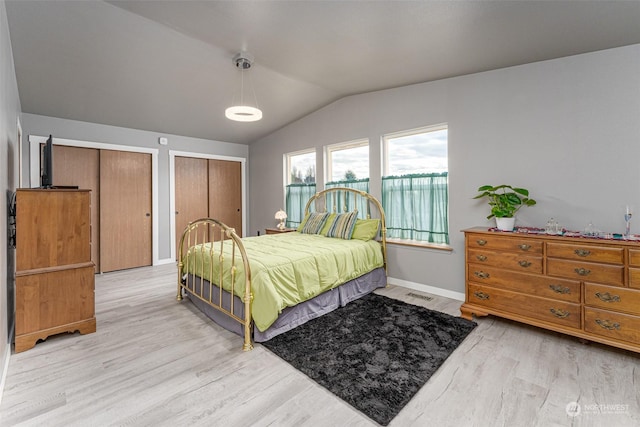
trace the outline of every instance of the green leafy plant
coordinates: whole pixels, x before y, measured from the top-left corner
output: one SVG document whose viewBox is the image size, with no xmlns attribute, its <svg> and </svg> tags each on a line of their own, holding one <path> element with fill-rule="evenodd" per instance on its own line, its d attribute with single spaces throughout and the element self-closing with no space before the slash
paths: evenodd
<svg viewBox="0 0 640 427">
<path fill-rule="evenodd" d="M 529 191 L 526 189 L 513 187 L 509 185 L 504 185 L 494 186 L 486 185 L 481 187 L 477 190 L 481 193 L 473 198 L 478 199 L 486 197 L 489 199 L 489 204 L 491 207 L 491 214 L 486 218 L 489 219 L 494 217 L 501 218 L 509 218 L 514 217 L 517 211 L 523 206 L 533 206 L 537 202 L 533 199 L 529 198 Z"/>
</svg>

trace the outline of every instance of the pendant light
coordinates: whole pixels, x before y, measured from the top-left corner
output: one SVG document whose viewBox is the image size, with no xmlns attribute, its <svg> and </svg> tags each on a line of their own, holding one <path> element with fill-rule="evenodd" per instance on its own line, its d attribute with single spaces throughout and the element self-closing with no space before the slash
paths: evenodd
<svg viewBox="0 0 640 427">
<path fill-rule="evenodd" d="M 225 110 L 225 116 L 231 120 L 243 122 L 251 122 L 260 120 L 262 117 L 262 111 L 258 108 L 257 99 L 252 85 L 250 85 L 254 100 L 255 107 L 246 104 L 244 98 L 244 75 L 251 67 L 253 63 L 253 56 L 246 52 L 241 52 L 234 56 L 233 61 L 235 65 L 241 72 L 240 99 L 239 105 L 235 105 L 230 107 Z"/>
</svg>

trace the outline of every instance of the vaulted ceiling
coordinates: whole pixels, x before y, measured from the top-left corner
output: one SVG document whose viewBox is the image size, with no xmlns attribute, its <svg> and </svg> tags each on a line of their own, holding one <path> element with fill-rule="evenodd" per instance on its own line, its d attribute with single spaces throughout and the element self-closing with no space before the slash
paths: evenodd
<svg viewBox="0 0 640 427">
<path fill-rule="evenodd" d="M 640 1 L 180 1 L 74 1 L 60 0 L 38 1 L 6 0 L 10 34 L 23 112 L 90 122 L 238 143 L 250 143 L 344 96 L 622 46 L 640 43 Z M 234 55 L 244 49 L 255 56 L 255 63 L 247 73 L 264 116 L 260 122 L 240 123 L 226 119 L 223 112 L 237 97 L 240 73 L 231 62 Z"/>
</svg>

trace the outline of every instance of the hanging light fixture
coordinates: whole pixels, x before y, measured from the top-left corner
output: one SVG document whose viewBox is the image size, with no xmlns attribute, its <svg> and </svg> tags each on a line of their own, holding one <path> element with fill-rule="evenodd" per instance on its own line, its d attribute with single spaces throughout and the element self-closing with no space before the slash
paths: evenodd
<svg viewBox="0 0 640 427">
<path fill-rule="evenodd" d="M 236 121 L 246 122 L 259 121 L 262 117 L 262 111 L 258 108 L 257 99 L 252 85 L 250 85 L 254 100 L 255 107 L 246 105 L 244 101 L 244 77 L 245 71 L 249 70 L 253 63 L 253 56 L 246 52 L 241 52 L 233 57 L 233 62 L 237 68 L 241 70 L 240 102 L 239 105 L 231 106 L 225 110 L 225 115 L 228 119 Z"/>
</svg>

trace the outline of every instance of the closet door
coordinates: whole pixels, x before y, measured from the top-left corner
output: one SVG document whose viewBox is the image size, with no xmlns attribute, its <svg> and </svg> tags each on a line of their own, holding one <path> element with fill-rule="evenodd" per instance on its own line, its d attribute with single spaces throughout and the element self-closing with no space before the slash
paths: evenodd
<svg viewBox="0 0 640 427">
<path fill-rule="evenodd" d="M 208 210 L 209 205 L 208 198 L 208 160 L 204 159 L 183 157 L 175 157 L 175 221 L 176 243 L 177 247 L 176 254 L 178 258 L 180 239 L 183 232 L 188 223 L 197 219 L 209 217 Z"/>
<path fill-rule="evenodd" d="M 101 271 L 103 272 L 152 265 L 152 213 L 151 154 L 106 150 L 102 150 L 100 157 L 100 222 L 101 226 L 100 255 Z"/>
<path fill-rule="evenodd" d="M 241 162 L 209 159 L 209 217 L 220 220 L 228 226 L 233 227 L 238 235 L 242 238 L 242 195 L 241 172 Z"/>
<path fill-rule="evenodd" d="M 100 271 L 99 258 L 100 236 L 99 232 L 100 228 L 99 220 L 100 216 L 99 191 L 99 164 L 100 152 L 96 149 L 54 145 L 53 152 L 54 185 L 61 186 L 77 186 L 81 189 L 87 189 L 91 190 L 90 202 L 91 204 L 91 259 L 94 263 L 96 272 Z"/>
</svg>

